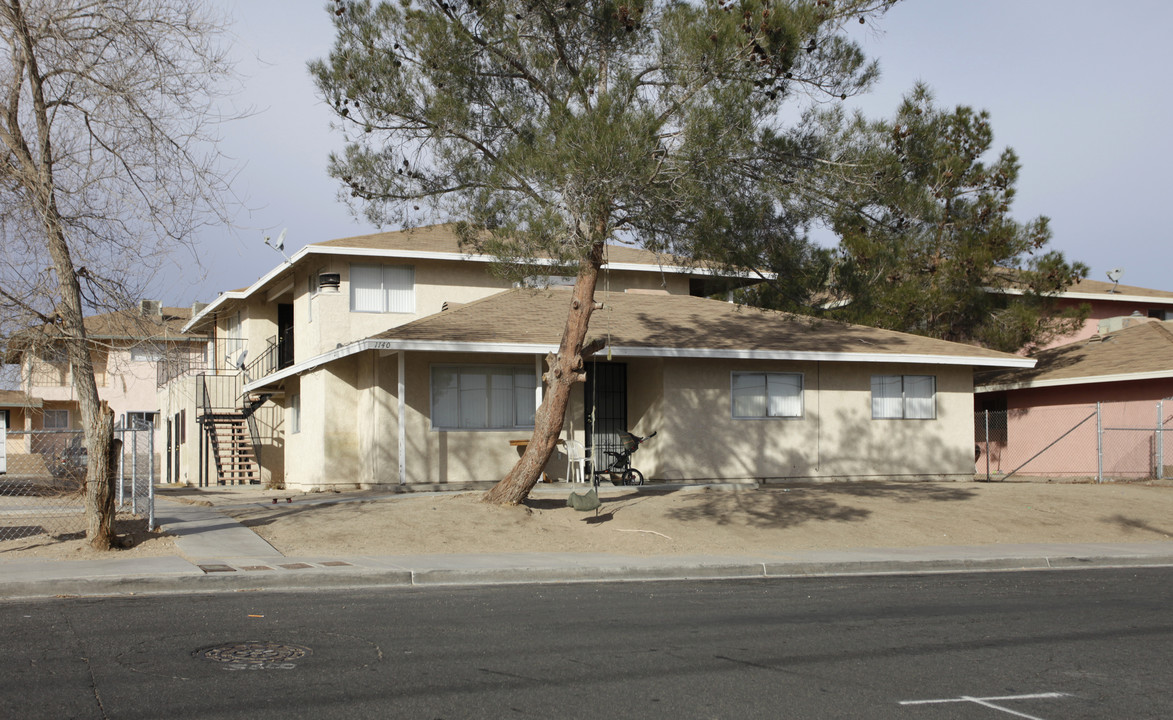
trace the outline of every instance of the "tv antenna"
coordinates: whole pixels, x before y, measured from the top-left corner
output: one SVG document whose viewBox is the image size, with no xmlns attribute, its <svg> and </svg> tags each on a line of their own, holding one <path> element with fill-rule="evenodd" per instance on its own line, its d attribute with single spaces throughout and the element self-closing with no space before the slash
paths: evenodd
<svg viewBox="0 0 1173 720">
<path fill-rule="evenodd" d="M 276 242 L 271 242 L 270 236 L 266 235 L 264 238 L 264 243 L 279 252 L 287 263 L 291 262 L 288 256 L 284 252 L 285 240 L 287 232 L 287 227 L 280 232 Z"/>
<path fill-rule="evenodd" d="M 1122 277 L 1124 270 L 1118 267 L 1107 271 L 1107 276 L 1113 283 L 1113 287 L 1107 292 L 1112 293 L 1118 293 L 1117 287 L 1120 279 Z"/>
</svg>

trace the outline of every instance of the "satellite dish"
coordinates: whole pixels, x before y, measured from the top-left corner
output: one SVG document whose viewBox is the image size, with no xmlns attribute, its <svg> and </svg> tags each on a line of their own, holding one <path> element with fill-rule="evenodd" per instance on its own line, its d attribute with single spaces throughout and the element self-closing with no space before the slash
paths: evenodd
<svg viewBox="0 0 1173 720">
<path fill-rule="evenodd" d="M 225 359 L 234 367 L 240 370 L 245 370 L 245 359 L 247 358 L 248 350 L 246 349 L 242 349 L 237 353 L 235 355 L 235 360 L 232 354 L 227 355 Z"/>
<path fill-rule="evenodd" d="M 1116 286 L 1118 285 L 1119 281 L 1123 274 L 1124 270 L 1121 268 L 1115 268 L 1107 271 L 1107 277 L 1114 283 L 1113 288 L 1108 292 L 1117 293 Z"/>
<path fill-rule="evenodd" d="M 290 262 L 290 259 L 284 253 L 285 240 L 288 228 L 284 228 L 280 233 L 275 243 L 271 241 L 271 237 L 267 235 L 264 238 L 264 243 L 281 253 L 286 262 Z"/>
</svg>

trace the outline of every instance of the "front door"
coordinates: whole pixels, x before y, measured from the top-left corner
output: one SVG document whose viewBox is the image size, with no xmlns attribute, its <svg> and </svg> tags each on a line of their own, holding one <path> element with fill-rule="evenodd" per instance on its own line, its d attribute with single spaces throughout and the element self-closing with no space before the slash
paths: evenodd
<svg viewBox="0 0 1173 720">
<path fill-rule="evenodd" d="M 592 362 L 587 364 L 587 378 L 584 391 L 586 422 L 585 427 L 585 439 L 589 457 L 594 458 L 597 454 L 599 467 L 606 467 L 611 459 L 605 451 L 621 452 L 623 448 L 619 432 L 627 429 L 626 365 L 622 363 Z"/>
</svg>

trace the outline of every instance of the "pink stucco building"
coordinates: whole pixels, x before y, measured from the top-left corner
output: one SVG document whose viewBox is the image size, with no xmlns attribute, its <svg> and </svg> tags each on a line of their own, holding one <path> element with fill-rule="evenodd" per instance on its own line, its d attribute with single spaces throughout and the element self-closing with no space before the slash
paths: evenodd
<svg viewBox="0 0 1173 720">
<path fill-rule="evenodd" d="M 1152 319 L 1039 352 L 1035 368 L 979 373 L 975 378 L 977 468 L 978 474 L 1056 477 L 1102 477 L 1107 480 L 1173 476 L 1173 372 L 1173 323 Z"/>
</svg>

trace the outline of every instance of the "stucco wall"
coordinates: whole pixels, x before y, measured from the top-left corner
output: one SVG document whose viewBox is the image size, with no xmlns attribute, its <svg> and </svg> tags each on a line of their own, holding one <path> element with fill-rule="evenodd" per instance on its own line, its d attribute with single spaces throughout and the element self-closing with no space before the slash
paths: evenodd
<svg viewBox="0 0 1173 720">
<path fill-rule="evenodd" d="M 1132 479 L 1150 477 L 1157 471 L 1166 477 L 1173 476 L 1173 401 L 1164 399 L 1173 397 L 1173 379 L 1160 379 L 1024 389 L 995 394 L 1005 396 L 1007 410 L 1003 413 L 991 412 L 991 442 L 987 451 L 983 442 L 976 466 L 978 473 L 1004 474 L 1011 473 L 1026 477 L 1090 478 L 1098 476 L 1101 466 L 1106 478 Z M 1156 432 L 1160 418 L 1164 432 Z M 1100 416 L 1097 423 L 1097 402 L 1100 406 Z M 983 416 L 978 415 L 977 422 L 984 424 Z"/>
<path fill-rule="evenodd" d="M 178 464 L 173 454 L 170 462 L 170 475 L 167 467 L 163 467 L 157 477 L 163 482 L 170 477 L 172 482 L 194 485 L 199 485 L 199 446 L 201 438 L 195 407 L 198 377 L 189 375 L 174 380 L 158 391 L 157 402 L 161 414 L 156 443 L 163 463 L 167 464 L 167 421 L 171 422 L 173 453 L 175 445 L 175 434 L 179 433 L 182 441 L 178 445 Z M 183 429 L 176 422 L 176 415 L 182 411 Z M 215 483 L 214 472 L 209 475 Z"/>
<path fill-rule="evenodd" d="M 1057 302 L 1059 309 L 1075 308 L 1086 303 L 1090 308 L 1089 317 L 1077 331 L 1069 335 L 1057 338 L 1043 348 L 1056 347 L 1089 338 L 1098 333 L 1099 322 L 1104 319 L 1129 316 L 1136 312 L 1146 318 L 1152 310 L 1164 312 L 1173 311 L 1173 307 L 1165 303 L 1157 303 L 1105 300 L 1080 300 L 1062 299 Z"/>
<path fill-rule="evenodd" d="M 866 364 L 657 359 L 627 361 L 629 428 L 642 436 L 658 430 L 658 436 L 639 450 L 634 463 L 650 478 L 658 480 L 766 479 L 802 478 L 813 479 L 973 477 L 972 370 L 967 367 Z M 398 356 L 371 352 L 344 359 L 301 376 L 302 432 L 286 438 L 286 482 L 294 488 L 373 486 L 398 483 Z M 529 437 L 529 431 L 448 431 L 433 429 L 430 420 L 430 367 L 436 363 L 534 364 L 534 356 L 407 353 L 405 362 L 406 396 L 406 482 L 440 484 L 498 480 L 516 461 L 521 451 L 508 442 Z M 730 400 L 732 371 L 802 372 L 804 379 L 804 414 L 798 419 L 745 420 L 732 418 Z M 936 420 L 874 420 L 871 416 L 870 378 L 874 374 L 931 374 L 937 377 Z M 581 441 L 589 402 L 578 385 L 572 392 L 565 433 Z M 556 479 L 565 476 L 565 454 L 560 451 L 552 458 L 546 469 Z"/>
<path fill-rule="evenodd" d="M 964 367 L 871 364 L 677 360 L 664 362 L 659 436 L 639 452 L 637 466 L 650 476 L 664 480 L 807 478 L 815 479 L 949 476 L 972 477 L 973 426 L 972 421 L 972 370 Z M 804 379 L 804 405 L 802 418 L 733 419 L 731 409 L 731 371 L 801 372 Z M 931 374 L 937 377 L 936 420 L 878 420 L 871 417 L 870 377 L 874 374 Z"/>
</svg>

